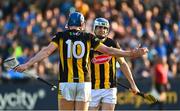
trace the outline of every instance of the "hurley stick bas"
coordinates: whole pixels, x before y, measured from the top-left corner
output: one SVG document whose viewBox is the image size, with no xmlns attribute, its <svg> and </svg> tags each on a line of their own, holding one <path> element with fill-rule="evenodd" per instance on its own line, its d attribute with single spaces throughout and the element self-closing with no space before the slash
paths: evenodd
<svg viewBox="0 0 180 111">
<path fill-rule="evenodd" d="M 3 64 L 6 69 L 8 70 L 12 69 L 13 70 L 15 68 L 19 66 L 19 62 L 15 59 L 17 58 L 12 57 L 14 58 L 9 58 L 5 60 L 4 60 Z M 51 87 L 51 89 L 53 92 L 56 88 L 57 90 L 57 86 L 56 86 L 41 78 L 37 75 L 35 74 L 33 74 L 28 71 L 24 71 L 23 73 L 27 76 L 38 80 L 42 82 Z"/>
<path fill-rule="evenodd" d="M 140 96 L 145 99 L 151 104 L 159 103 L 158 102 L 158 101 L 153 95 L 146 93 L 141 92 L 137 92 L 136 95 Z M 130 91 L 131 91 L 130 88 L 125 85 L 121 83 L 117 82 L 118 85 L 124 88 L 129 90 Z"/>
</svg>

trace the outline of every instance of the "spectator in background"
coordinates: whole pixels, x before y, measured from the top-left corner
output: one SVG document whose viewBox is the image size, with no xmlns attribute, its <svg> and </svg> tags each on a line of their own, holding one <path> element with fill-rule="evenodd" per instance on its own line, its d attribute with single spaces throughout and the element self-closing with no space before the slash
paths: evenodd
<svg viewBox="0 0 180 111">
<path fill-rule="evenodd" d="M 86 16 L 89 11 L 89 7 L 87 3 L 83 2 L 83 0 L 76 0 L 75 3 L 75 9 L 80 12 L 85 16 Z"/>
<path fill-rule="evenodd" d="M 178 67 L 174 69 L 177 69 L 177 72 L 176 71 L 175 72 L 173 71 L 172 72 L 174 72 L 174 74 L 173 74 L 175 78 L 176 76 L 180 77 L 180 38 L 176 40 L 174 49 L 173 49 L 173 54 L 175 58 L 174 59 L 176 59 L 174 60 L 177 63 L 173 65 L 174 67 Z M 180 36 L 180 35 L 179 35 Z M 172 68 L 173 69 L 173 68 Z M 175 73 L 176 73 L 176 74 Z M 175 74 L 175 75 L 174 74 Z"/>
<path fill-rule="evenodd" d="M 176 56 L 172 53 L 170 56 L 168 61 L 169 69 L 168 77 L 171 78 L 175 78 L 177 75 L 177 60 Z"/>
<path fill-rule="evenodd" d="M 0 70 L 0 77 L 2 77 L 2 71 L 3 73 L 2 69 L 2 66 L 3 64 L 1 56 L 0 57 L 0 67 L 1 65 Z"/>
<path fill-rule="evenodd" d="M 167 57 L 165 56 L 157 55 L 156 58 L 156 63 L 154 67 L 153 82 L 155 86 L 155 88 L 159 94 L 159 99 L 160 103 L 159 104 L 159 108 L 162 109 L 163 107 L 163 102 L 167 101 L 166 100 L 166 96 L 167 97 L 166 93 L 169 88 L 168 75 L 168 71 L 169 71 L 168 67 L 169 67 L 167 63 Z"/>
<path fill-rule="evenodd" d="M 14 41 L 12 45 L 13 49 L 13 55 L 11 55 L 17 58 L 21 56 L 22 56 L 23 51 L 22 53 L 22 48 L 19 44 L 19 41 Z"/>
</svg>

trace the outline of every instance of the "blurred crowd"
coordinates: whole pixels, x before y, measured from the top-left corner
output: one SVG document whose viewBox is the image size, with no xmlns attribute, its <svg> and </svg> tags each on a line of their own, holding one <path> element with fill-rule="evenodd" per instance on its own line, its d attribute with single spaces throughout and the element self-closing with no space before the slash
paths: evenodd
<svg viewBox="0 0 180 111">
<path fill-rule="evenodd" d="M 149 51 L 148 55 L 136 59 L 130 58 L 126 58 L 131 69 L 135 77 L 141 77 L 146 78 L 151 77 L 151 73 L 153 73 L 156 62 L 161 58 L 168 70 L 168 77 L 172 78 L 180 76 L 180 6 L 180 0 L 85 0 L 87 1 L 79 0 L 17 0 L 19 1 L 11 0 L 1 0 L 0 3 L 0 65 L 1 63 L 0 72 L 0 78 L 17 78 L 22 76 L 12 71 L 7 71 L 5 67 L 2 64 L 6 58 L 12 56 L 18 58 L 19 63 L 24 63 L 42 48 L 50 42 L 52 37 L 56 32 L 64 30 L 69 13 L 75 11 L 79 11 L 83 13 L 86 19 L 86 31 L 92 32 L 93 20 L 97 17 L 103 17 L 109 20 L 111 25 L 109 37 L 113 39 L 119 43 L 122 49 L 129 50 L 136 48 L 140 43 L 142 47 L 148 47 Z M 47 79 L 51 77 L 56 77 L 58 74 L 58 51 L 47 59 L 37 64 L 30 69 L 33 73 L 37 73 L 41 77 Z M 121 73 L 118 69 L 118 77 L 122 76 Z"/>
</svg>

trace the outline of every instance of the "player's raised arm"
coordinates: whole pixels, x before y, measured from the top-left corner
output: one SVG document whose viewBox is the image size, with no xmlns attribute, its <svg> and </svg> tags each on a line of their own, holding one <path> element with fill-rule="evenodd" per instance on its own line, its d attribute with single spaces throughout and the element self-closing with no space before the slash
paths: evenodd
<svg viewBox="0 0 180 111">
<path fill-rule="evenodd" d="M 27 62 L 24 64 L 20 65 L 14 69 L 15 71 L 22 72 L 29 68 L 31 66 L 35 63 L 36 63 L 42 60 L 47 57 L 51 54 L 52 54 L 53 50 L 54 52 L 57 47 L 54 43 L 51 42 L 49 45 L 41 49 L 40 52 L 39 52 L 32 58 Z"/>
<path fill-rule="evenodd" d="M 113 56 L 120 57 L 139 57 L 147 53 L 148 51 L 148 49 L 146 48 L 139 48 L 134 50 L 128 51 L 123 50 L 115 48 L 109 47 L 105 46 L 107 45 L 102 44 L 98 46 L 97 49 L 99 51 L 103 53 L 105 53 Z"/>
</svg>

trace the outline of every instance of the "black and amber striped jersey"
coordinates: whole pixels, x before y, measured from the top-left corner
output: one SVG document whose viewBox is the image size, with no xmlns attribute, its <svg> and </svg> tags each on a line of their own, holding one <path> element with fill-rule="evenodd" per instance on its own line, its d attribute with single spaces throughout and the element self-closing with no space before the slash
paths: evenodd
<svg viewBox="0 0 180 111">
<path fill-rule="evenodd" d="M 67 30 L 63 32 L 59 32 L 53 37 L 52 42 L 53 43 L 59 46 L 59 57 L 60 61 L 59 66 L 59 78 L 58 76 L 59 82 L 81 82 L 79 83 L 86 82 L 90 82 L 91 80 L 88 64 L 89 57 L 90 51 L 91 48 L 96 49 L 100 44 L 100 40 L 93 35 L 92 34 L 81 31 L 73 30 Z"/>
<path fill-rule="evenodd" d="M 112 56 L 107 55 L 100 52 L 96 51 L 92 49 L 91 49 L 90 53 L 90 57 L 91 65 L 90 64 L 91 70 L 91 77 L 92 85 L 92 89 L 105 89 L 112 88 L 116 86 L 116 58 Z M 102 38 L 101 42 L 107 46 L 116 48 L 116 44 L 115 43 L 112 39 L 108 38 L 106 38 L 103 40 Z"/>
</svg>

